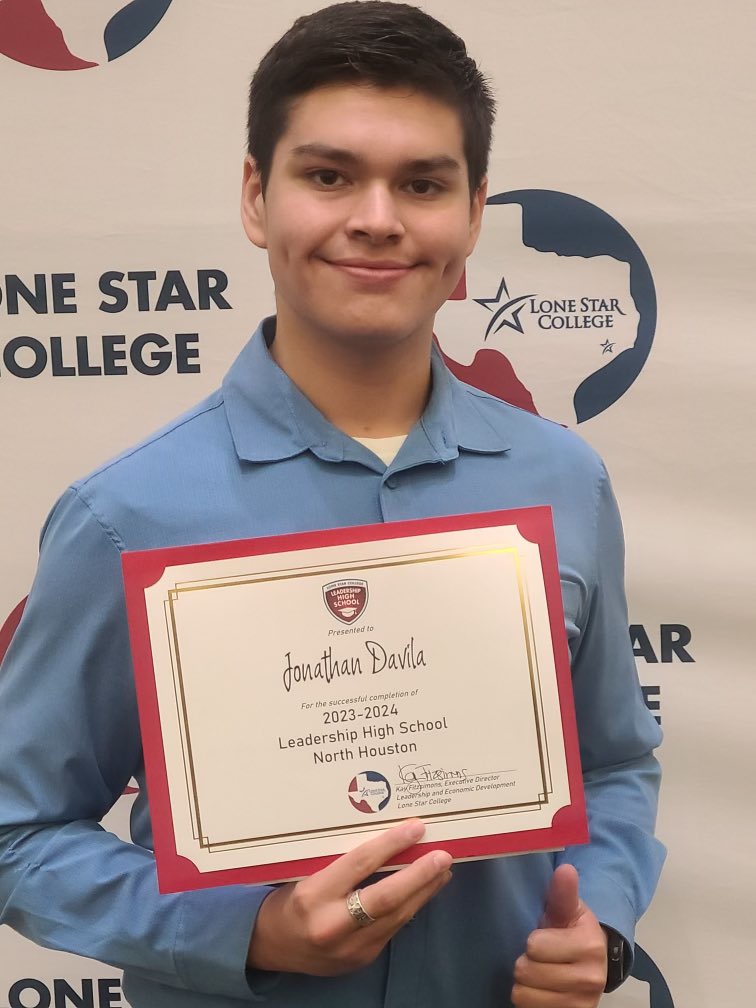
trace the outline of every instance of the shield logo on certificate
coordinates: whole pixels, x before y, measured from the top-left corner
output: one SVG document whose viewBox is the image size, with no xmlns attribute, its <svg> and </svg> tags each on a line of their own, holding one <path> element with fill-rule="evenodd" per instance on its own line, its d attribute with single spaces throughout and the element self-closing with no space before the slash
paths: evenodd
<svg viewBox="0 0 756 1008">
<path fill-rule="evenodd" d="M 368 602 L 368 586 L 366 580 L 356 579 L 344 579 L 326 584 L 323 588 L 323 597 L 327 608 L 332 615 L 342 623 L 350 624 L 356 621 L 364 612 Z"/>
</svg>

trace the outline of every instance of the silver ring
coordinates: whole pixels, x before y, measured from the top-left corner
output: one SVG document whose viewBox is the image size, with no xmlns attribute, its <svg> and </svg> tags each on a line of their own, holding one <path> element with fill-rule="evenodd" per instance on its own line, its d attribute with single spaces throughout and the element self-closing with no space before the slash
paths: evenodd
<svg viewBox="0 0 756 1008">
<path fill-rule="evenodd" d="M 346 906 L 349 913 L 356 923 L 361 927 L 365 927 L 375 922 L 376 918 L 374 918 L 367 913 L 362 904 L 360 896 L 360 890 L 354 890 L 346 897 Z"/>
</svg>

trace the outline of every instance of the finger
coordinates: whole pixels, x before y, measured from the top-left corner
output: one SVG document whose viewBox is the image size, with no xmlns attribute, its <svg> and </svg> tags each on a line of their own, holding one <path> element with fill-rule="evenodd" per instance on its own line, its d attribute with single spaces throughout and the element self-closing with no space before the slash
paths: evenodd
<svg viewBox="0 0 756 1008">
<path fill-rule="evenodd" d="M 577 871 L 572 865 L 566 864 L 558 866 L 552 877 L 547 895 L 546 906 L 543 921 L 545 927 L 554 928 L 566 928 L 571 926 L 580 914 L 579 885 L 579 877 Z"/>
<path fill-rule="evenodd" d="M 517 983 L 532 989 L 562 993 L 571 992 L 588 995 L 603 991 L 606 981 L 606 970 L 598 963 L 582 964 L 544 964 L 532 961 L 526 956 L 522 956 L 515 962 L 514 977 Z"/>
<path fill-rule="evenodd" d="M 363 928 L 358 928 L 358 933 L 367 940 L 372 942 L 377 941 L 381 947 L 431 900 L 451 880 L 452 874 L 449 870 L 434 878 L 424 886 L 414 892 L 412 897 L 391 912 L 376 918 L 375 923 Z"/>
<path fill-rule="evenodd" d="M 337 859 L 310 878 L 312 886 L 333 895 L 345 895 L 358 886 L 360 882 L 389 862 L 396 855 L 418 842 L 425 832 L 425 825 L 419 820 L 409 820 L 378 835 L 359 845 Z"/>
<path fill-rule="evenodd" d="M 599 1004 L 600 995 L 580 996 L 570 993 L 548 991 L 535 989 L 515 983 L 510 996 L 511 1003 L 517 1008 L 577 1008 L 578 1004 L 582 1008 L 594 1008 Z"/>
<path fill-rule="evenodd" d="M 341 959 L 351 963 L 350 970 L 360 968 L 373 960 L 400 929 L 441 889 L 451 880 L 451 873 L 447 872 L 415 894 L 414 898 L 400 910 L 389 916 L 380 918 L 376 922 L 365 927 L 360 927 L 351 920 L 345 925 L 349 931 L 342 940 L 340 948 Z M 349 917 L 348 911 L 344 916 Z"/>
<path fill-rule="evenodd" d="M 362 905 L 371 917 L 378 918 L 390 916 L 408 905 L 414 905 L 424 891 L 446 875 L 452 862 L 451 855 L 444 851 L 433 851 L 407 866 L 361 890 Z M 421 898 L 420 907 L 427 900 Z"/>
<path fill-rule="evenodd" d="M 586 928 L 577 927 L 568 929 L 559 928 L 551 929 L 539 929 L 531 933 L 528 938 L 526 948 L 527 957 L 535 962 L 548 963 L 574 963 L 586 959 L 601 960 L 606 958 L 606 939 L 601 931 L 588 933 Z"/>
</svg>

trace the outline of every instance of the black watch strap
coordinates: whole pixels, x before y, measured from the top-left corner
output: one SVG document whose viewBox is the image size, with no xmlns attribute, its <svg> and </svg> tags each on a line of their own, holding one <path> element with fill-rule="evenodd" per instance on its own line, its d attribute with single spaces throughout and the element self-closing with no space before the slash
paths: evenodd
<svg viewBox="0 0 756 1008">
<path fill-rule="evenodd" d="M 628 944 L 620 934 L 608 926 L 602 924 L 603 929 L 607 936 L 607 981 L 603 992 L 610 993 L 618 988 L 627 978 L 630 958 Z"/>
</svg>

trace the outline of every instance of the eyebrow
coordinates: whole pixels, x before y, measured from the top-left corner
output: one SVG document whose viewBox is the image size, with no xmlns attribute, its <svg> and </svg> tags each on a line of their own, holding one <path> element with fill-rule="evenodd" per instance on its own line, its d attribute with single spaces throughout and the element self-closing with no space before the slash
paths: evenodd
<svg viewBox="0 0 756 1008">
<path fill-rule="evenodd" d="M 353 167 L 359 165 L 362 159 L 355 153 L 349 150 L 318 143 L 311 143 L 298 146 L 292 149 L 291 154 L 297 158 L 314 157 Z M 444 171 L 459 172 L 463 169 L 461 163 L 451 156 L 443 154 L 431 157 L 415 159 L 404 162 L 399 166 L 401 170 L 411 173 L 423 174 Z"/>
</svg>

